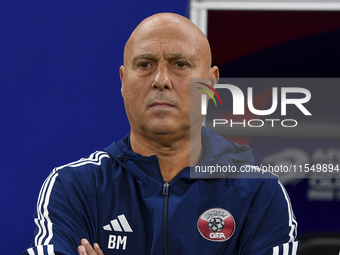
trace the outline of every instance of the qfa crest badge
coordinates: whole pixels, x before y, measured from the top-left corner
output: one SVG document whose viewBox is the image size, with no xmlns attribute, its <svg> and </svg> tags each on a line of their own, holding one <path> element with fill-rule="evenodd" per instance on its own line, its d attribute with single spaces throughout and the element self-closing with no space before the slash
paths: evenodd
<svg viewBox="0 0 340 255">
<path fill-rule="evenodd" d="M 201 214 L 198 220 L 197 225 L 198 230 L 203 237 L 208 240 L 213 241 L 220 242 L 228 240 L 233 234 L 235 230 L 235 222 L 233 217 L 230 212 L 224 209 L 220 208 L 213 208 L 206 211 Z"/>
</svg>

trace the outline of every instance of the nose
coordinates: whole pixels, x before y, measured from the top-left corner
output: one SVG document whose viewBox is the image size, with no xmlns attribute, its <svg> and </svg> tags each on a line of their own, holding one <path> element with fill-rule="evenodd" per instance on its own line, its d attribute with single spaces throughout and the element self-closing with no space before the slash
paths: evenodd
<svg viewBox="0 0 340 255">
<path fill-rule="evenodd" d="M 167 63 L 159 63 L 157 67 L 156 74 L 152 85 L 154 89 L 155 88 L 161 90 L 170 89 L 172 88 L 169 70 L 167 66 Z"/>
</svg>

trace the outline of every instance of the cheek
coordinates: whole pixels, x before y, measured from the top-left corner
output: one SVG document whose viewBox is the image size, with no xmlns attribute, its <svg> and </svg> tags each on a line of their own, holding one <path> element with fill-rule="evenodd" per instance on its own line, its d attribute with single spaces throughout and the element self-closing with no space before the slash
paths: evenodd
<svg viewBox="0 0 340 255">
<path fill-rule="evenodd" d="M 148 85 L 144 82 L 139 79 L 135 78 L 129 78 L 124 82 L 123 89 L 123 95 L 124 99 L 128 101 L 133 103 L 133 102 L 142 100 L 144 95 L 147 90 Z"/>
<path fill-rule="evenodd" d="M 126 95 L 124 99 L 125 106 L 127 113 L 130 117 L 136 121 L 139 119 L 140 122 L 140 117 L 144 115 L 146 110 L 145 101 L 146 96 L 143 91 L 139 88 L 135 86 L 136 87 L 129 87 L 126 91 L 125 93 Z"/>
<path fill-rule="evenodd" d="M 183 117 L 187 118 L 189 116 L 187 116 L 190 112 L 190 90 L 189 85 L 188 87 L 179 91 L 178 92 L 179 98 L 181 102 L 181 104 L 182 112 L 186 114 L 184 114 L 185 116 Z"/>
<path fill-rule="evenodd" d="M 137 109 L 142 107 L 144 99 L 140 89 L 136 88 L 130 88 L 126 91 L 126 95 L 124 99 L 128 103 L 130 108 L 134 108 Z"/>
</svg>

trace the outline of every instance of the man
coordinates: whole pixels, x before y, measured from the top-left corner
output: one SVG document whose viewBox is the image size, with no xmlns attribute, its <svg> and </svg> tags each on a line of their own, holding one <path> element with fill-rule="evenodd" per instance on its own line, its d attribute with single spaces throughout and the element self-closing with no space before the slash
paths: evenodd
<svg viewBox="0 0 340 255">
<path fill-rule="evenodd" d="M 134 30 L 126 44 L 124 54 L 124 66 L 120 66 L 121 89 L 126 111 L 132 130 L 123 140 L 113 143 L 103 151 L 94 153 L 88 158 L 54 169 L 43 185 L 38 200 L 35 222 L 37 226 L 34 242 L 24 254 L 78 254 L 82 255 L 125 254 L 297 254 L 296 224 L 286 192 L 276 178 L 262 179 L 227 178 L 213 179 L 190 179 L 189 165 L 206 165 L 213 160 L 222 159 L 225 163 L 236 165 L 253 164 L 253 159 L 249 148 L 231 143 L 201 126 L 204 118 L 199 114 L 190 114 L 190 78 L 205 78 L 213 84 L 219 77 L 218 67 L 211 67 L 211 54 L 209 44 L 203 33 L 189 20 L 176 14 L 162 13 L 147 18 Z M 214 145 L 223 150 L 214 150 Z"/>
</svg>

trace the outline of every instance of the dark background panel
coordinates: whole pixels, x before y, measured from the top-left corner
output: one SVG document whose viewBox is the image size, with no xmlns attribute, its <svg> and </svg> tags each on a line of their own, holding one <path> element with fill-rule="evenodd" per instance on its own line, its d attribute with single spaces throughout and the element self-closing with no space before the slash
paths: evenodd
<svg viewBox="0 0 340 255">
<path fill-rule="evenodd" d="M 319 78 L 340 77 L 340 50 L 338 46 L 340 41 L 340 12 L 308 11 L 209 11 L 208 22 L 208 37 L 212 47 L 213 62 L 220 67 L 220 77 L 225 78 L 252 78 L 256 77 L 267 78 Z M 334 137 L 325 138 L 325 131 L 320 130 L 312 135 L 296 136 L 284 136 L 279 134 L 263 136 L 228 136 L 228 139 L 241 143 L 248 143 L 252 147 L 257 166 L 270 163 L 271 165 L 290 164 L 300 165 L 331 164 L 340 167 L 340 146 L 339 133 Z M 298 229 L 299 236 L 315 232 L 340 232 L 340 224 L 338 214 L 340 207 L 340 186 L 339 171 L 334 178 L 314 178 L 304 175 L 299 178 L 291 176 L 282 180 L 291 198 L 293 208 L 299 224 Z M 326 124 L 333 125 L 340 122 L 338 98 L 340 94 L 340 86 L 325 86 L 325 83 L 315 84 L 311 86 L 304 86 L 311 91 L 311 98 L 307 108 L 311 110 L 312 116 L 307 118 L 306 133 L 310 133 L 313 124 Z M 256 86 L 258 93 L 255 99 L 264 109 L 268 109 L 267 102 L 271 103 L 271 94 Z M 274 117 L 282 117 L 274 114 Z"/>
</svg>

